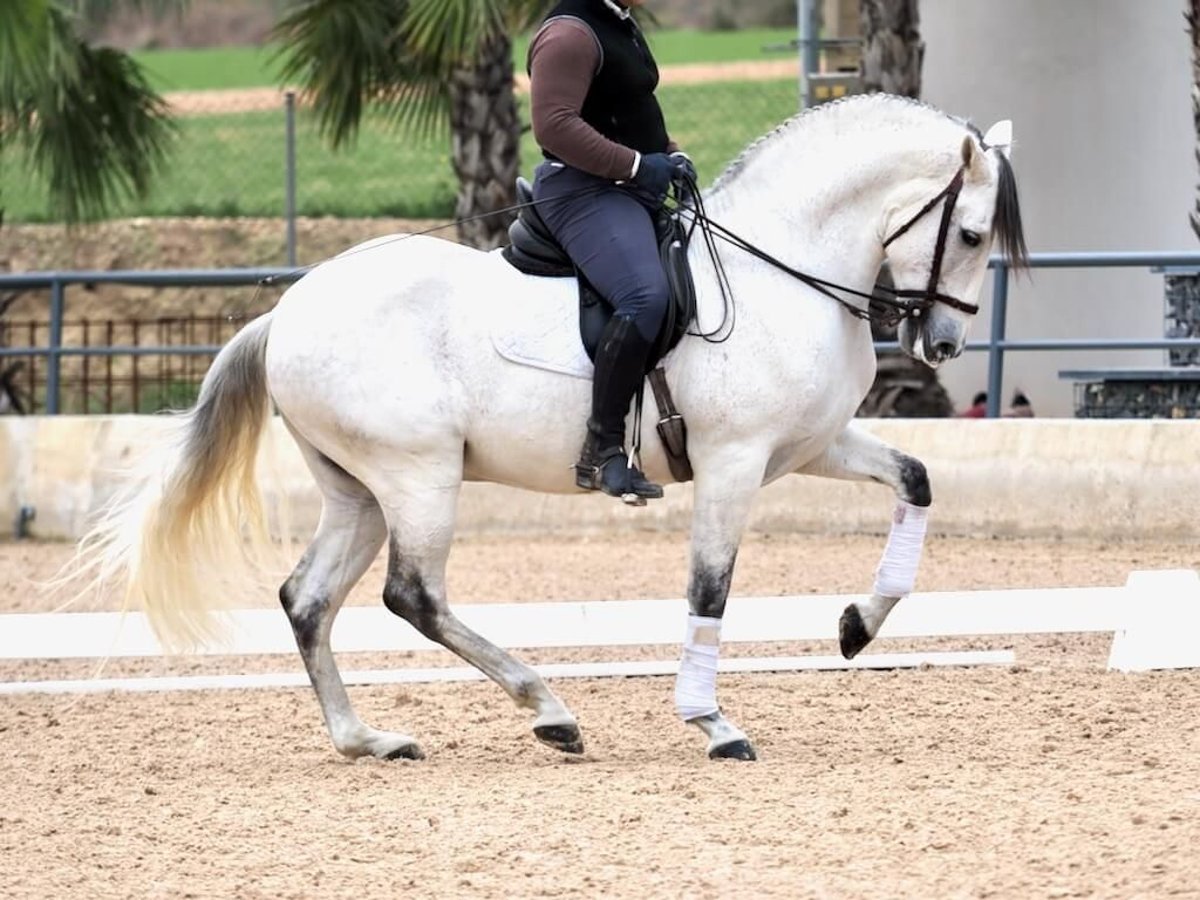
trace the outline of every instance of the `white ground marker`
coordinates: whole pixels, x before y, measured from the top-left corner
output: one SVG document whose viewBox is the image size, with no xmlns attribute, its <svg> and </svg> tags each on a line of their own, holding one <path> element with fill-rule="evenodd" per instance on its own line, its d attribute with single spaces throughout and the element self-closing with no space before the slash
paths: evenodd
<svg viewBox="0 0 1200 900">
<path fill-rule="evenodd" d="M 1200 667 L 1200 575 L 1190 569 L 1131 573 L 1125 586 L 920 593 L 903 600 L 882 628 L 879 638 L 908 638 L 1049 633 L 1113 633 L 1108 668 L 1124 672 Z M 675 644 L 681 639 L 687 606 L 681 599 L 471 605 L 455 607 L 464 621 L 499 645 L 508 648 L 593 647 Z M 0 660 L 155 657 L 164 653 L 142 613 L 56 613 L 0 615 Z M 836 622 L 846 604 L 863 598 L 852 595 L 805 595 L 789 597 L 731 598 L 723 638 L 725 643 L 830 640 L 836 638 Z M 1012 664 L 1015 656 L 1009 650 L 950 653 L 867 654 L 851 662 L 828 656 L 758 658 L 732 657 L 722 660 L 722 672 L 750 672 Z M 36 692 L 75 693 L 305 686 L 304 673 L 284 673 L 0 683 L 0 694 Z M 348 607 L 340 613 L 331 638 L 335 652 L 400 652 L 438 649 L 405 623 L 380 607 Z M 206 655 L 295 654 L 294 641 L 285 615 L 278 608 L 235 611 L 226 615 L 229 639 L 198 651 Z M 675 659 L 551 665 L 537 667 L 547 677 L 618 677 L 675 674 Z M 483 677 L 472 668 L 438 668 L 347 671 L 345 682 L 358 685 L 475 680 Z"/>
<path fill-rule="evenodd" d="M 719 667 L 722 673 L 785 672 L 825 670 L 885 670 L 902 668 L 1010 665 L 1016 660 L 1012 651 L 954 651 L 944 652 L 863 654 L 850 662 L 836 656 L 768 657 L 735 657 L 721 660 Z M 48 694 L 82 694 L 114 692 L 196 691 L 200 690 L 309 687 L 308 675 L 298 672 L 239 675 L 213 675 L 96 679 L 0 683 L 0 695 L 35 693 Z M 678 660 L 635 661 L 539 665 L 533 667 L 546 678 L 632 677 L 674 675 L 678 669 Z M 347 685 L 374 685 L 480 681 L 484 675 L 470 666 L 345 671 L 342 678 Z"/>
<path fill-rule="evenodd" d="M 1200 668 L 1200 574 L 1193 570 L 1162 570 L 1132 572 L 1126 584 L 1126 619 L 1124 627 L 1116 630 L 1108 664 L 1110 669 L 1125 672 L 1135 672 L 1187 668 Z"/>
</svg>

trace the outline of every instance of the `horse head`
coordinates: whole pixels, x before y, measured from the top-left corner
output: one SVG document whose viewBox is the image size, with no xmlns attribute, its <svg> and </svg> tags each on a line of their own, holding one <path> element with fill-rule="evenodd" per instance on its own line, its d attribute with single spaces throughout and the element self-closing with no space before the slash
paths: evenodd
<svg viewBox="0 0 1200 900">
<path fill-rule="evenodd" d="M 949 154 L 939 154 L 938 175 L 921 180 L 918 188 L 909 187 L 891 210 L 884 249 L 898 297 L 914 298 L 917 310 L 901 322 L 897 335 L 903 352 L 934 367 L 961 354 L 975 313 L 992 246 L 998 247 L 1010 267 L 1025 268 L 1028 260 L 1015 181 L 1009 158 L 1012 139 L 1011 121 L 995 124 L 984 136 L 971 129 Z M 930 183 L 937 185 L 940 178 L 945 185 L 931 197 Z M 947 174 L 946 160 L 951 158 L 957 169 Z"/>
</svg>

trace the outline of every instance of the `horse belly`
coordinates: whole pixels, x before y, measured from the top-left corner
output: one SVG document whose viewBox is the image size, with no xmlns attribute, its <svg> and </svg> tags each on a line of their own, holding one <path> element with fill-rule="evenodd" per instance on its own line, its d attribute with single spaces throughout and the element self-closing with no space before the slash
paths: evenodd
<svg viewBox="0 0 1200 900">
<path fill-rule="evenodd" d="M 573 464 L 577 458 L 585 431 L 591 393 L 591 383 L 583 379 L 552 373 L 506 361 L 494 354 L 486 365 L 490 376 L 479 382 L 482 391 L 474 399 L 466 430 L 464 477 L 469 480 L 494 482 L 545 492 L 559 493 L 575 491 Z"/>
</svg>

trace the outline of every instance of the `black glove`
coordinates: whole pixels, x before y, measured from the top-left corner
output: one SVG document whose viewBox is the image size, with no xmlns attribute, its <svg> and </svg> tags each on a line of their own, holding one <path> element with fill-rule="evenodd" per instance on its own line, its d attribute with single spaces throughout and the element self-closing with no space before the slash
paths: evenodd
<svg viewBox="0 0 1200 900">
<path fill-rule="evenodd" d="M 676 184 L 677 198 L 680 203 L 686 205 L 691 205 L 692 201 L 693 186 L 698 186 L 698 175 L 693 162 L 687 154 L 681 151 L 676 151 L 670 154 L 670 158 L 676 165 L 676 173 L 673 178 Z"/>
<path fill-rule="evenodd" d="M 631 179 L 635 185 L 660 203 L 664 201 L 672 180 L 676 176 L 679 166 L 678 161 L 664 153 L 651 153 L 642 155 L 636 172 Z"/>
</svg>

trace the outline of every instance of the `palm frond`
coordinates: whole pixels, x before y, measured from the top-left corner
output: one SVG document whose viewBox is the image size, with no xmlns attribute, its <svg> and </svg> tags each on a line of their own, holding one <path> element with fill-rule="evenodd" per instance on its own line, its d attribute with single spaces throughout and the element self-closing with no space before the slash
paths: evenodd
<svg viewBox="0 0 1200 900">
<path fill-rule="evenodd" d="M 13 113 L 27 95 L 27 86 L 43 78 L 46 63 L 46 47 L 50 44 L 51 4 L 46 0 L 7 0 L 7 4 L 0 16 L 0 124 Z"/>
<path fill-rule="evenodd" d="M 445 128 L 449 80 L 456 68 L 470 64 L 484 42 L 500 34 L 511 34 L 536 21 L 553 6 L 553 0 L 357 0 L 351 5 L 342 0 L 301 0 L 272 32 L 279 45 L 283 81 L 299 85 L 312 101 L 322 133 L 335 147 L 353 141 L 368 106 L 374 105 L 400 128 L 423 136 Z"/>
<path fill-rule="evenodd" d="M 303 0 L 273 28 L 272 37 L 280 46 L 277 56 L 283 81 L 300 86 L 312 101 L 321 132 L 336 147 L 353 141 L 368 103 L 394 95 L 401 85 L 420 78 L 418 61 L 405 53 L 398 30 L 408 4 L 402 0 L 359 0 L 351 5 L 341 0 Z"/>
<path fill-rule="evenodd" d="M 29 152 L 36 170 L 45 178 L 49 188 L 51 206 L 69 222 L 101 214 L 118 200 L 144 193 L 154 172 L 161 166 L 175 133 L 163 101 L 149 86 L 139 68 L 127 54 L 112 49 L 92 47 L 77 38 L 67 11 L 49 6 L 41 76 L 26 83 L 24 92 L 4 96 L 0 114 L 9 136 L 17 136 Z"/>
<path fill-rule="evenodd" d="M 470 63 L 483 43 L 500 33 L 511 35 L 527 28 L 542 18 L 554 5 L 553 0 L 459 0 L 455 3 L 444 0 L 409 0 L 409 10 L 402 27 L 402 35 L 411 52 L 426 59 L 436 60 L 443 72 L 459 65 Z"/>
</svg>

